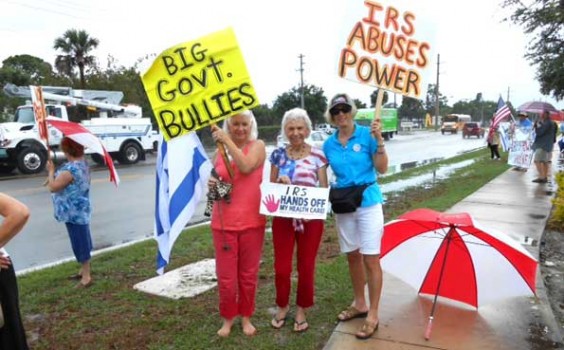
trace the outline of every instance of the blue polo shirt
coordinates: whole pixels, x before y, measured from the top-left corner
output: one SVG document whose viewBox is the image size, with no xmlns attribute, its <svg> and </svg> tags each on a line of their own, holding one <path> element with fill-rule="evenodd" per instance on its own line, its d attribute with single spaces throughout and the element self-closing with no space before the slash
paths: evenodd
<svg viewBox="0 0 564 350">
<path fill-rule="evenodd" d="M 355 129 L 348 141 L 346 146 L 342 146 L 338 139 L 339 135 L 339 130 L 324 142 L 323 149 L 331 167 L 337 178 L 336 188 L 373 183 L 364 192 L 361 207 L 367 207 L 383 202 L 382 194 L 378 184 L 376 183 L 377 175 L 372 158 L 373 154 L 377 152 L 378 146 L 376 141 L 372 136 L 368 127 L 355 124 Z"/>
</svg>

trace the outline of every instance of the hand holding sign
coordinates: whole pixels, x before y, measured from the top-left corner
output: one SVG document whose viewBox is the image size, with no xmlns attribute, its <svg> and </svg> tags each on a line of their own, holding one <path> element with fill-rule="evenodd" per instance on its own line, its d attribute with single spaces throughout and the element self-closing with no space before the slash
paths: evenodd
<svg viewBox="0 0 564 350">
<path fill-rule="evenodd" d="M 226 140 L 229 139 L 229 135 L 226 134 L 224 130 L 215 125 L 212 125 L 211 129 L 212 135 L 213 140 L 217 143 L 218 142 L 225 144 Z"/>
<path fill-rule="evenodd" d="M 377 139 L 381 139 L 382 138 L 381 133 L 381 119 L 374 119 L 371 124 L 371 132 L 373 136 Z"/>
<path fill-rule="evenodd" d="M 228 171 L 231 181 L 234 177 L 234 172 L 231 166 L 229 158 L 226 151 L 224 139 L 225 140 L 229 139 L 229 136 L 221 129 L 214 124 L 211 127 L 212 137 L 216 143 L 218 151 L 221 156 Z"/>
</svg>

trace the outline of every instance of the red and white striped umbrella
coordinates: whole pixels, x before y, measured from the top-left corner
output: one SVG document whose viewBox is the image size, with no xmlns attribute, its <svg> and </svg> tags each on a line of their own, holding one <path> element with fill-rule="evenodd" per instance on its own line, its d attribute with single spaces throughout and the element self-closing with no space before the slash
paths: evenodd
<svg viewBox="0 0 564 350">
<path fill-rule="evenodd" d="M 445 298 L 467 304 L 476 308 L 481 305 L 505 298 L 520 296 L 534 295 L 536 290 L 536 281 L 537 261 L 520 243 L 505 234 L 488 229 L 477 224 L 468 213 L 449 214 L 426 209 L 418 209 L 402 215 L 384 226 L 380 256 L 382 268 L 417 289 L 419 293 L 434 296 L 434 300 L 425 337 L 429 337 L 437 297 Z"/>
<path fill-rule="evenodd" d="M 103 145 L 100 139 L 98 138 L 87 129 L 81 125 L 76 123 L 52 118 L 47 118 L 47 123 L 59 130 L 66 136 L 94 152 L 100 154 L 104 159 L 110 174 L 110 181 L 115 183 L 117 187 L 119 184 L 119 177 L 113 163 L 113 160 Z"/>
</svg>

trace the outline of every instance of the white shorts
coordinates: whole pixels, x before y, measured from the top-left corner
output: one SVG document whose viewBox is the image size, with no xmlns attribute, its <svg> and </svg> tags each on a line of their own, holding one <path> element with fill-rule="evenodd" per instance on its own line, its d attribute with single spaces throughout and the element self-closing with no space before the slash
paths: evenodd
<svg viewBox="0 0 564 350">
<path fill-rule="evenodd" d="M 545 163 L 551 160 L 550 155 L 551 157 L 551 152 L 547 152 L 547 151 L 541 148 L 537 148 L 534 152 L 533 158 L 534 156 L 534 162 L 543 163 Z"/>
<path fill-rule="evenodd" d="M 354 213 L 335 214 L 340 247 L 342 253 L 348 253 L 359 249 L 360 254 L 369 255 L 380 255 L 381 240 L 383 232 L 383 213 L 381 204 L 368 207 L 359 207 Z"/>
</svg>

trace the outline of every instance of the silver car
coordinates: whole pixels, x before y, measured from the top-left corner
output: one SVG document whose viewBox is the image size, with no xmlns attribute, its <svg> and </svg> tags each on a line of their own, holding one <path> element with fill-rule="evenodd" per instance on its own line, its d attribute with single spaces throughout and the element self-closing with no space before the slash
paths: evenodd
<svg viewBox="0 0 564 350">
<path fill-rule="evenodd" d="M 307 143 L 313 146 L 318 148 L 322 148 L 323 146 L 324 141 L 330 137 L 330 135 L 329 135 L 323 131 L 312 131 L 309 136 L 305 141 Z M 277 147 L 284 147 L 289 144 L 289 142 L 285 136 L 285 135 L 282 134 L 277 136 Z"/>
</svg>

